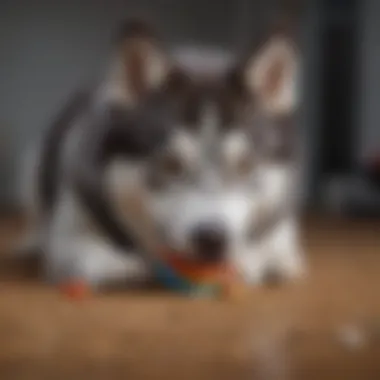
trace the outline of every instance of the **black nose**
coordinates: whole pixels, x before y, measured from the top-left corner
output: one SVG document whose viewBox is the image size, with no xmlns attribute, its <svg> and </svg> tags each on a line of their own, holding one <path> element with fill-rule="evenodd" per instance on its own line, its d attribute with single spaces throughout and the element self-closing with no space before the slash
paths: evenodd
<svg viewBox="0 0 380 380">
<path fill-rule="evenodd" d="M 222 225 L 215 223 L 201 225 L 194 229 L 192 236 L 193 245 L 197 254 L 199 258 L 205 261 L 210 261 L 210 262 L 222 260 L 225 254 L 227 243 L 227 235 L 225 229 Z"/>
</svg>

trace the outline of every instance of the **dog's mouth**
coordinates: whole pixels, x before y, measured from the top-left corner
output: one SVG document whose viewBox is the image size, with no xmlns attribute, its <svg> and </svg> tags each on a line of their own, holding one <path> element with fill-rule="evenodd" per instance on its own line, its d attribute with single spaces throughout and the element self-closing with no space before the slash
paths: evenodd
<svg viewBox="0 0 380 380">
<path fill-rule="evenodd" d="M 180 251 L 170 248 L 166 247 L 166 248 L 161 249 L 160 256 L 166 261 L 176 267 L 198 270 L 202 267 L 202 271 L 212 271 L 218 268 L 220 269 L 228 265 L 227 262 L 227 257 L 223 257 L 214 259 L 206 259 L 198 255 L 194 252 L 185 251 Z"/>
<path fill-rule="evenodd" d="M 189 255 L 181 255 L 180 253 L 170 250 L 168 250 L 163 253 L 163 260 L 167 263 L 178 272 L 191 277 L 195 275 L 197 278 L 202 279 L 212 278 L 216 276 L 221 276 L 223 279 L 231 270 L 226 260 L 220 261 L 211 262 L 203 261 Z"/>
</svg>

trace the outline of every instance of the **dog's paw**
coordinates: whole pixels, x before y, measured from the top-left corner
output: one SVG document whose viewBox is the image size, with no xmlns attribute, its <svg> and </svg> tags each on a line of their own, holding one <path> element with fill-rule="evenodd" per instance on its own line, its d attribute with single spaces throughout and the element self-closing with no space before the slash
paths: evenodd
<svg viewBox="0 0 380 380">
<path fill-rule="evenodd" d="M 253 286 L 269 285 L 278 285 L 283 283 L 300 281 L 305 278 L 307 274 L 307 270 L 303 253 L 299 251 L 289 252 L 279 254 L 274 256 L 265 251 L 251 249 L 236 256 L 235 260 L 235 267 L 237 272 L 246 284 Z"/>
<path fill-rule="evenodd" d="M 297 251 L 291 254 L 281 255 L 272 260 L 265 270 L 265 283 L 273 284 L 274 283 L 293 282 L 297 282 L 304 279 L 307 275 L 308 271 L 306 265 L 303 253 Z"/>
<path fill-rule="evenodd" d="M 265 272 L 265 268 L 263 260 L 259 257 L 254 255 L 254 253 L 247 252 L 238 256 L 234 260 L 234 266 L 238 276 L 247 284 L 253 286 L 257 286 L 263 283 L 264 276 Z"/>
</svg>

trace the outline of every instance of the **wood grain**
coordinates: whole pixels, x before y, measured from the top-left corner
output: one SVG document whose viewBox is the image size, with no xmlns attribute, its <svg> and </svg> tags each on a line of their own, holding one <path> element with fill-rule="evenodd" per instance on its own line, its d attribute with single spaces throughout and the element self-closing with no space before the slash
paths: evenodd
<svg viewBox="0 0 380 380">
<path fill-rule="evenodd" d="M 307 222 L 304 237 L 310 260 L 310 276 L 302 283 L 271 289 L 253 290 L 244 302 L 234 303 L 218 300 L 198 300 L 150 291 L 130 291 L 97 295 L 81 303 L 72 302 L 31 276 L 24 264 L 16 264 L 6 257 L 11 243 L 19 237 L 20 223 L 9 219 L 0 225 L 0 250 L 3 255 L 0 267 L 0 379 L 132 379 L 281 379 L 320 380 L 380 379 L 380 224 L 372 222 L 341 222 L 325 220 Z M 337 332 L 345 325 L 352 325 L 363 334 L 366 343 L 359 347 L 349 347 L 337 338 Z"/>
</svg>

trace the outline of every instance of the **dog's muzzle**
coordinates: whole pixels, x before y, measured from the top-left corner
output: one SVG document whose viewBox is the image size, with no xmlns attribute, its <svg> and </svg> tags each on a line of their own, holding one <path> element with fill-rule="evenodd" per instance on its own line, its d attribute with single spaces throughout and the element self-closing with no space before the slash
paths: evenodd
<svg viewBox="0 0 380 380">
<path fill-rule="evenodd" d="M 225 258 L 228 244 L 228 235 L 225 227 L 221 223 L 211 222 L 200 224 L 193 229 L 191 236 L 191 242 L 194 249 L 195 253 L 200 260 L 207 262 L 217 262 L 221 261 Z"/>
</svg>

